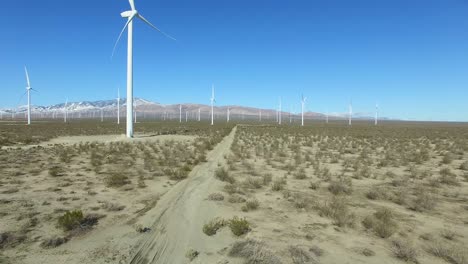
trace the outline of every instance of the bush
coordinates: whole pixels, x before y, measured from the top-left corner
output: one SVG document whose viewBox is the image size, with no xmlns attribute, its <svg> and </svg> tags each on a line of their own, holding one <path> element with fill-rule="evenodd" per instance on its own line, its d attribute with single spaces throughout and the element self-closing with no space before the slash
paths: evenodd
<svg viewBox="0 0 468 264">
<path fill-rule="evenodd" d="M 426 249 L 427 252 L 448 262 L 454 264 L 464 264 L 468 263 L 468 254 L 465 248 L 448 244 L 444 242 L 439 241 L 435 241 L 429 245 Z"/>
<path fill-rule="evenodd" d="M 294 264 L 312 263 L 316 263 L 317 262 L 309 251 L 302 248 L 298 246 L 290 246 L 289 248 L 289 252 L 291 256 L 292 262 Z"/>
<path fill-rule="evenodd" d="M 120 172 L 113 172 L 106 177 L 105 182 L 107 187 L 120 187 L 129 183 L 130 183 L 129 179 L 128 178 L 124 173 Z"/>
<path fill-rule="evenodd" d="M 341 227 L 350 226 L 354 226 L 355 215 L 350 212 L 346 202 L 346 198 L 342 197 L 333 196 L 330 200 L 325 202 L 321 205 L 318 206 L 319 214 L 322 216 L 328 217 L 333 220 L 333 224 Z"/>
<path fill-rule="evenodd" d="M 67 242 L 68 240 L 68 238 L 64 237 L 55 237 L 48 239 L 44 240 L 41 244 L 41 247 L 46 248 L 55 248 Z"/>
<path fill-rule="evenodd" d="M 69 231 L 74 229 L 80 226 L 84 218 L 81 210 L 76 210 L 74 211 L 68 211 L 62 216 L 58 218 L 58 226 L 66 231 Z"/>
<path fill-rule="evenodd" d="M 242 211 L 244 211 L 246 212 L 258 209 L 259 205 L 259 201 L 256 199 L 249 199 L 251 200 L 247 200 L 245 205 L 242 207 Z"/>
<path fill-rule="evenodd" d="M 344 194 L 348 194 L 348 195 L 352 193 L 352 186 L 351 179 L 345 180 L 347 179 L 342 178 L 338 181 L 333 181 L 329 183 L 328 189 L 332 194 L 337 195 Z"/>
<path fill-rule="evenodd" d="M 462 163 L 459 168 L 460 168 L 460 170 L 468 171 L 468 161 L 467 161 L 463 163 Z"/>
<path fill-rule="evenodd" d="M 235 216 L 234 218 L 229 221 L 229 226 L 231 230 L 234 235 L 239 236 L 243 235 L 247 233 L 251 230 L 250 227 L 250 225 L 246 219 L 242 219 Z"/>
<path fill-rule="evenodd" d="M 11 232 L 3 232 L 5 233 L 0 233 L 0 249 L 8 248 L 12 248 L 15 247 L 21 243 L 25 240 L 26 240 L 26 236 L 23 234 L 19 234 Z"/>
<path fill-rule="evenodd" d="M 203 231 L 206 235 L 211 236 L 215 235 L 219 229 L 220 229 L 226 225 L 226 223 L 223 219 L 219 218 L 216 218 L 207 223 L 203 225 Z"/>
<path fill-rule="evenodd" d="M 250 239 L 245 240 L 241 241 L 235 241 L 228 254 L 228 255 L 232 257 L 241 257 L 246 259 L 245 263 L 252 264 L 280 264 L 283 262 L 269 249 L 268 249 L 264 243 L 256 240 Z"/>
<path fill-rule="evenodd" d="M 224 168 L 218 168 L 215 172 L 215 177 L 220 180 L 226 182 L 233 184 L 235 183 L 235 179 L 231 176 L 229 175 L 228 171 Z"/>
<path fill-rule="evenodd" d="M 208 196 L 208 200 L 215 201 L 223 201 L 224 199 L 224 195 L 220 193 L 213 193 Z"/>
<path fill-rule="evenodd" d="M 278 178 L 277 180 L 276 178 L 274 182 L 273 180 L 272 189 L 274 191 L 279 191 L 283 190 L 285 185 L 286 185 L 286 181 L 284 179 Z"/>
<path fill-rule="evenodd" d="M 393 253 L 397 258 L 402 260 L 408 262 L 418 263 L 417 256 L 417 252 L 412 243 L 407 240 L 397 239 L 392 241 L 392 248 L 391 248 Z"/>
<path fill-rule="evenodd" d="M 393 212 L 391 209 L 385 208 L 384 207 L 379 209 L 372 215 L 366 217 L 362 222 L 363 226 L 367 229 L 372 229 L 379 237 L 384 238 L 388 238 L 396 232 L 397 228 L 397 223 L 394 219 Z"/>
<path fill-rule="evenodd" d="M 299 180 L 306 179 L 307 177 L 305 170 L 303 168 L 301 169 L 297 172 L 294 174 L 294 178 L 297 179 L 301 179 Z"/>
<path fill-rule="evenodd" d="M 49 168 L 49 175 L 53 177 L 58 177 L 63 175 L 63 168 L 59 166 L 56 165 Z"/>
</svg>

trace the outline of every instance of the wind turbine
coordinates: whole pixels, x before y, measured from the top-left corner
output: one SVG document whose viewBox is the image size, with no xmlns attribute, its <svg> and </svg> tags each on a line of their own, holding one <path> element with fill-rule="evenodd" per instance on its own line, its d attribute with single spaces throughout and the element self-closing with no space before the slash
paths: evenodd
<svg viewBox="0 0 468 264">
<path fill-rule="evenodd" d="M 133 138 L 133 122 L 132 124 L 133 110 L 133 21 L 135 17 L 140 19 L 154 29 L 158 31 L 167 37 L 175 40 L 174 38 L 168 35 L 156 27 L 141 15 L 139 13 L 135 8 L 134 0 L 129 0 L 131 10 L 127 11 L 121 13 L 121 16 L 128 19 L 119 36 L 114 47 L 112 55 L 114 54 L 117 45 L 125 30 L 128 28 L 128 33 L 127 74 L 127 111 L 126 134 L 128 138 Z"/>
<path fill-rule="evenodd" d="M 25 67 L 26 80 L 27 82 L 26 90 L 28 101 L 28 106 L 27 113 L 28 125 L 32 124 L 31 123 L 31 94 L 30 96 L 31 90 L 37 91 L 33 89 L 30 84 L 30 81 L 28 73 L 26 66 Z"/>
<path fill-rule="evenodd" d="M 377 102 L 376 105 L 376 109 L 375 118 L 374 125 L 377 126 L 378 124 L 378 115 L 379 107 Z"/>
<path fill-rule="evenodd" d="M 228 106 L 227 111 L 227 121 L 229 124 L 230 118 L 230 109 Z"/>
<path fill-rule="evenodd" d="M 212 86 L 212 97 L 210 98 L 211 104 L 211 125 L 214 125 L 214 103 L 216 102 L 215 98 L 214 83 Z"/>
<path fill-rule="evenodd" d="M 182 105 L 179 105 L 179 121 L 181 124 L 182 120 Z"/>
<path fill-rule="evenodd" d="M 301 102 L 301 126 L 304 126 L 304 108 L 307 98 L 302 95 Z"/>
<path fill-rule="evenodd" d="M 262 120 L 262 113 L 260 108 L 259 110 L 259 122 L 263 121 Z"/>
<path fill-rule="evenodd" d="M 117 124 L 120 124 L 120 89 L 118 89 L 117 107 Z"/>
<path fill-rule="evenodd" d="M 198 121 L 202 120 L 201 119 L 201 108 L 199 108 L 198 111 Z"/>
<path fill-rule="evenodd" d="M 68 102 L 68 98 L 67 98 L 65 103 L 64 112 L 64 123 L 67 123 L 67 110 Z"/>
<path fill-rule="evenodd" d="M 349 108 L 349 126 L 353 125 L 352 124 L 352 101 L 350 101 Z"/>
</svg>

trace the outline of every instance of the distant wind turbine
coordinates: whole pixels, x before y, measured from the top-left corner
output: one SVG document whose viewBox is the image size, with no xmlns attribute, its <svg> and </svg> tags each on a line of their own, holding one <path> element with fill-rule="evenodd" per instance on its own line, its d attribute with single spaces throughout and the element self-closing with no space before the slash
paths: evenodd
<svg viewBox="0 0 468 264">
<path fill-rule="evenodd" d="M 27 113 L 28 125 L 32 124 L 31 123 L 31 90 L 37 91 L 33 89 L 30 84 L 30 81 L 28 73 L 26 66 L 25 67 L 26 80 L 27 82 L 26 90 L 28 101 L 28 106 Z"/>
<path fill-rule="evenodd" d="M 179 108 L 179 121 L 181 124 L 182 120 L 182 106 L 180 103 Z"/>
<path fill-rule="evenodd" d="M 302 95 L 301 102 L 301 126 L 304 126 L 304 109 L 307 98 Z"/>
<path fill-rule="evenodd" d="M 122 36 L 125 30 L 128 28 L 128 38 L 127 71 L 127 111 L 126 134 L 128 138 L 133 138 L 133 126 L 132 122 L 133 106 L 133 19 L 136 17 L 140 19 L 151 27 L 158 31 L 167 37 L 176 40 L 156 27 L 141 15 L 139 13 L 135 8 L 134 0 L 129 0 L 131 10 L 121 13 L 121 16 L 128 19 L 119 36 L 114 47 L 112 55 L 114 54 L 116 47 Z"/>
<path fill-rule="evenodd" d="M 67 123 L 67 112 L 68 102 L 68 98 L 67 98 L 65 103 L 64 112 L 64 123 Z"/>
<path fill-rule="evenodd" d="M 349 126 L 353 125 L 352 124 L 352 100 L 349 105 Z"/>
<path fill-rule="evenodd" d="M 201 119 L 201 108 L 199 108 L 198 111 L 198 121 L 202 120 Z"/>
<path fill-rule="evenodd" d="M 377 126 L 378 124 L 378 117 L 379 107 L 377 102 L 376 105 L 376 109 L 375 116 L 374 125 Z"/>
<path fill-rule="evenodd" d="M 281 116 L 282 106 L 281 97 L 279 97 L 279 105 L 278 120 L 278 124 L 281 125 L 281 124 L 282 119 L 281 121 L 282 114 Z"/>
<path fill-rule="evenodd" d="M 230 109 L 228 106 L 227 111 L 227 122 L 231 121 L 230 120 Z"/>
<path fill-rule="evenodd" d="M 211 125 L 214 125 L 214 103 L 216 102 L 215 97 L 214 85 L 212 85 L 212 95 L 210 99 L 211 103 Z"/>
</svg>

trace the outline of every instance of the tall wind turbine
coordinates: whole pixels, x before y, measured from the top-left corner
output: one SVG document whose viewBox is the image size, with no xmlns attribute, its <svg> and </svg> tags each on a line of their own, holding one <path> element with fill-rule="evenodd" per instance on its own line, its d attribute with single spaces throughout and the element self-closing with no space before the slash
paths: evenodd
<svg viewBox="0 0 468 264">
<path fill-rule="evenodd" d="M 113 54 L 117 45 L 125 30 L 128 28 L 128 37 L 127 70 L 127 103 L 126 130 L 126 134 L 129 139 L 133 137 L 133 78 L 133 21 L 135 17 L 140 19 L 154 29 L 158 31 L 167 37 L 176 40 L 156 27 L 141 15 L 139 13 L 135 8 L 134 0 L 129 0 L 131 10 L 121 13 L 121 16 L 128 19 L 119 36 L 114 47 Z"/>
<path fill-rule="evenodd" d="M 228 106 L 227 111 L 227 122 L 231 121 L 230 120 L 230 109 Z"/>
<path fill-rule="evenodd" d="M 67 123 L 67 112 L 68 102 L 68 98 L 67 98 L 65 103 L 64 112 L 64 123 Z"/>
<path fill-rule="evenodd" d="M 374 125 L 377 126 L 378 124 L 378 115 L 379 107 L 377 102 L 376 105 L 376 109 L 375 116 Z"/>
<path fill-rule="evenodd" d="M 199 108 L 198 111 L 198 121 L 202 120 L 201 119 L 201 108 Z"/>
<path fill-rule="evenodd" d="M 301 126 L 304 126 L 304 109 L 307 98 L 302 95 L 301 102 Z"/>
<path fill-rule="evenodd" d="M 32 124 L 31 123 L 31 94 L 30 96 L 31 90 L 33 90 L 30 84 L 30 81 L 28 73 L 26 66 L 25 67 L 25 71 L 27 84 L 26 89 L 27 96 L 28 102 L 27 117 L 28 121 L 28 125 Z"/>
<path fill-rule="evenodd" d="M 179 105 L 179 121 L 181 124 L 182 120 L 182 105 Z"/>
<path fill-rule="evenodd" d="M 214 85 L 212 85 L 212 95 L 210 99 L 211 103 L 211 125 L 214 125 L 214 103 L 216 102 L 215 97 Z"/>
<path fill-rule="evenodd" d="M 120 124 L 120 89 L 118 89 L 117 105 L 117 124 Z"/>
<path fill-rule="evenodd" d="M 353 125 L 352 124 L 352 101 L 350 101 L 349 108 L 349 126 Z"/>
</svg>

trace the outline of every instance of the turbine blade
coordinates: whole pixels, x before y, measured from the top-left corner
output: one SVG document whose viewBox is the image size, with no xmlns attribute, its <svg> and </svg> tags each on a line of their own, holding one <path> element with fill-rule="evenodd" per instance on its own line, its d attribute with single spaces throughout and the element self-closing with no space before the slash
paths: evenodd
<svg viewBox="0 0 468 264">
<path fill-rule="evenodd" d="M 27 86 L 30 87 L 30 81 L 28 73 L 26 66 L 25 67 L 25 71 L 27 83 Z"/>
<path fill-rule="evenodd" d="M 134 0 L 129 0 L 129 4 L 130 4 L 132 10 L 135 10 L 135 7 Z"/>
<path fill-rule="evenodd" d="M 151 27 L 158 31 L 167 37 L 175 41 L 177 41 L 176 39 L 162 31 L 158 28 L 152 24 L 146 19 L 141 15 L 139 13 L 138 16 L 140 19 Z"/>
<path fill-rule="evenodd" d="M 35 89 L 31 88 L 29 89 L 33 91 L 34 91 L 38 93 L 39 93 L 39 91 Z"/>
<path fill-rule="evenodd" d="M 111 59 L 113 58 L 116 48 L 124 32 L 128 26 L 129 23 L 134 19 L 135 15 L 132 15 L 128 20 L 120 33 L 118 38 L 115 44 L 112 52 Z"/>
<path fill-rule="evenodd" d="M 18 101 L 17 105 L 16 103 L 17 107 L 15 108 L 18 108 L 21 101 L 27 93 L 27 92 L 28 91 L 24 92 Z"/>
</svg>

